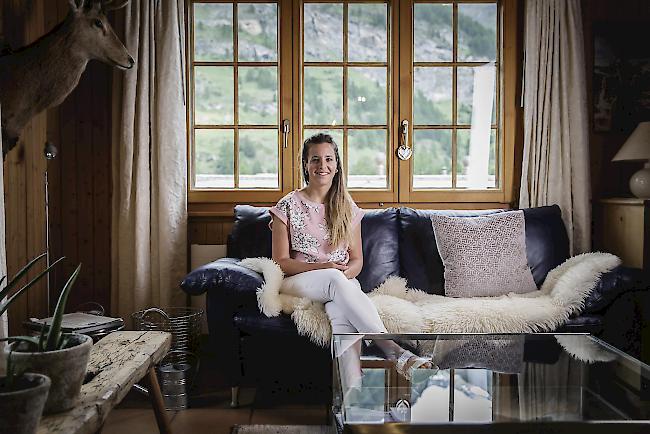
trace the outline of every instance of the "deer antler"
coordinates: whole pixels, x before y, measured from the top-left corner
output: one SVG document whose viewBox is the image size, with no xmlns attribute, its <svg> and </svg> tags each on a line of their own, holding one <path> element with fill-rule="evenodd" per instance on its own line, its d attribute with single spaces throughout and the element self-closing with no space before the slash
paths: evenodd
<svg viewBox="0 0 650 434">
<path fill-rule="evenodd" d="M 113 0 L 103 0 L 102 3 L 102 7 L 104 11 L 108 11 L 115 10 L 122 8 L 128 4 L 130 0 L 124 0 L 120 2 L 118 2 L 115 6 L 111 4 L 115 1 Z"/>
</svg>

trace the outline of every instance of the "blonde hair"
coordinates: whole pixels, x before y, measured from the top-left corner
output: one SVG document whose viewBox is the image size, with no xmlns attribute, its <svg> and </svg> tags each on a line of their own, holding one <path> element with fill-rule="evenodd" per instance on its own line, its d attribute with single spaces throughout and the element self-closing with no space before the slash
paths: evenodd
<svg viewBox="0 0 650 434">
<path fill-rule="evenodd" d="M 305 183 L 309 184 L 309 173 L 307 169 L 307 163 L 311 146 L 324 143 L 330 144 L 334 151 L 336 159 L 337 169 L 333 179 L 332 184 L 326 196 L 326 220 L 330 234 L 330 244 L 337 247 L 342 241 L 349 240 L 352 221 L 352 200 L 347 190 L 346 186 L 344 173 L 339 155 L 338 146 L 330 135 L 321 133 L 308 137 L 303 144 L 301 156 L 302 173 Z"/>
</svg>

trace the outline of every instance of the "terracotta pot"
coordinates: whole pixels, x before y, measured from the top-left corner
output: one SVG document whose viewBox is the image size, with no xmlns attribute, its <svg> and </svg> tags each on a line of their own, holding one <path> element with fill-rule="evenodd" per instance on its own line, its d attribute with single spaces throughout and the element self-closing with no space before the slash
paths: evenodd
<svg viewBox="0 0 650 434">
<path fill-rule="evenodd" d="M 31 373 L 26 373 L 21 377 L 17 378 L 15 390 L 9 392 L 4 390 L 4 381 L 6 377 L 0 377 L 0 434 L 31 434 L 36 433 L 50 387 L 51 383 L 50 379 L 46 375 Z"/>
<path fill-rule="evenodd" d="M 42 352 L 24 352 L 15 350 L 17 343 L 12 343 L 5 352 L 12 349 L 11 358 L 16 368 L 26 371 L 39 373 L 49 376 L 52 382 L 45 408 L 45 413 L 53 413 L 68 410 L 74 406 L 78 396 L 85 376 L 90 350 L 92 346 L 92 339 L 86 335 L 71 334 L 71 347 L 62 350 Z"/>
</svg>

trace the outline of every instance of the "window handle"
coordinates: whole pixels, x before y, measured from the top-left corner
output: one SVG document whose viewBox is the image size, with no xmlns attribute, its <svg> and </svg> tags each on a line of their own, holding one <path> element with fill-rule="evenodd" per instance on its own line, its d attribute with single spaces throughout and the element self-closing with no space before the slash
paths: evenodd
<svg viewBox="0 0 650 434">
<path fill-rule="evenodd" d="M 283 143 L 283 147 L 284 149 L 288 148 L 288 142 L 290 130 L 290 124 L 288 119 L 284 119 L 282 123 Z"/>
<path fill-rule="evenodd" d="M 402 120 L 400 124 L 400 145 L 397 150 L 397 155 L 400 160 L 407 160 L 411 157 L 412 153 L 412 149 L 409 145 L 408 134 L 409 131 L 408 126 L 409 124 L 407 120 Z"/>
</svg>

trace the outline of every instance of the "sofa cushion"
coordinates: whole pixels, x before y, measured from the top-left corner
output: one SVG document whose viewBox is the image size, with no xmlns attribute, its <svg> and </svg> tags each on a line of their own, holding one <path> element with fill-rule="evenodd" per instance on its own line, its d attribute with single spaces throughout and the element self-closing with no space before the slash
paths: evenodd
<svg viewBox="0 0 650 434">
<path fill-rule="evenodd" d="M 290 316 L 283 314 L 276 317 L 269 318 L 258 312 L 241 312 L 234 315 L 233 321 L 237 328 L 242 332 L 253 336 L 267 334 L 271 334 L 275 336 L 294 337 L 298 336 L 297 328 Z"/>
<path fill-rule="evenodd" d="M 237 205 L 234 209 L 234 225 L 227 242 L 227 256 L 241 259 L 251 257 L 271 257 L 271 253 L 272 233 L 268 226 L 271 219 L 268 207 L 258 207 L 246 205 Z"/>
<path fill-rule="evenodd" d="M 420 210 L 403 207 L 399 209 L 399 251 L 401 270 L 401 276 L 407 279 L 408 286 L 419 289 L 431 294 L 444 295 L 444 267 L 436 246 L 436 242 L 431 222 L 432 214 L 452 216 L 475 216 L 492 214 L 503 210 L 477 210 L 466 211 L 444 210 Z"/>
<path fill-rule="evenodd" d="M 526 226 L 526 244 L 528 264 L 538 287 L 540 287 L 549 271 L 556 267 L 569 258 L 569 239 L 562 218 L 559 206 L 554 205 L 534 208 L 523 209 Z"/>
<path fill-rule="evenodd" d="M 438 250 L 444 265 L 445 295 L 453 297 L 480 297 L 504 295 L 510 293 L 528 293 L 537 289 L 526 259 L 525 230 L 524 216 L 522 211 L 509 211 L 486 216 L 470 217 L 455 217 L 436 215 L 431 216 Z"/>
<path fill-rule="evenodd" d="M 357 278 L 365 292 L 371 291 L 386 280 L 390 275 L 399 275 L 400 270 L 399 257 L 398 224 L 397 209 L 390 208 L 383 210 L 367 210 L 362 221 L 362 234 L 363 268 Z"/>
</svg>

